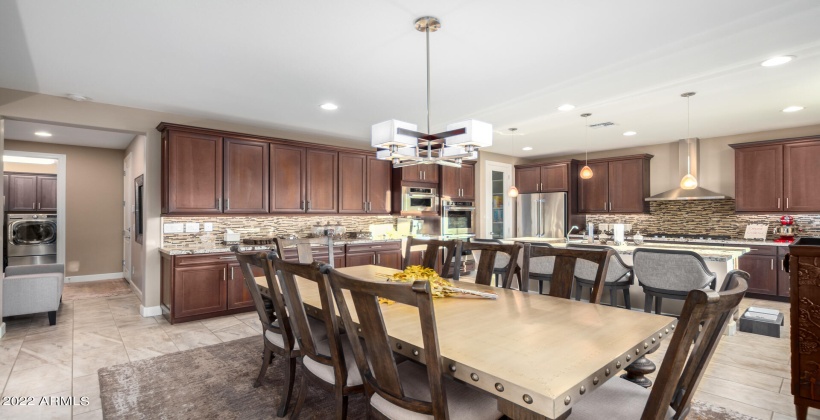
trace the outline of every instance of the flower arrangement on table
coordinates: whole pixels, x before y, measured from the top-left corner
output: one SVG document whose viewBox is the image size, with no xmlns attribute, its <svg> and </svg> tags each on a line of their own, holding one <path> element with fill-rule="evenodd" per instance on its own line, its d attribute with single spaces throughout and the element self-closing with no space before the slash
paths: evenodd
<svg viewBox="0 0 820 420">
<path fill-rule="evenodd" d="M 492 293 L 487 293 L 455 287 L 452 282 L 439 276 L 437 272 L 433 269 L 417 265 L 413 265 L 398 273 L 384 276 L 390 281 L 406 283 L 411 283 L 417 281 L 428 281 L 430 284 L 431 294 L 433 298 L 455 297 L 457 295 L 468 295 L 471 297 L 479 297 L 491 299 L 496 299 L 498 296 Z M 379 302 L 389 304 L 395 303 L 391 300 L 379 297 Z"/>
</svg>

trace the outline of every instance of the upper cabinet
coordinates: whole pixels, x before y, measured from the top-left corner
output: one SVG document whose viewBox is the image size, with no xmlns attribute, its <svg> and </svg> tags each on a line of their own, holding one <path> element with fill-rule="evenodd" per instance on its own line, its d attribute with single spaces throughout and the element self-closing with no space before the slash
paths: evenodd
<svg viewBox="0 0 820 420">
<path fill-rule="evenodd" d="M 5 194 L 7 198 L 5 206 L 6 210 L 14 212 L 57 212 L 57 175 L 48 174 L 8 173 L 4 174 Z"/>
<path fill-rule="evenodd" d="M 578 187 L 578 208 L 580 213 L 644 213 L 649 211 L 649 203 L 645 201 L 649 194 L 649 170 L 650 160 L 653 156 L 647 154 L 612 158 L 590 160 L 588 164 L 594 174 L 591 179 L 581 179 L 577 173 L 572 176 L 577 177 Z"/>
<path fill-rule="evenodd" d="M 560 162 L 558 163 L 540 164 L 521 166 L 516 166 L 515 177 L 515 185 L 521 194 L 548 192 L 565 192 L 569 190 L 569 168 L 570 164 L 567 162 Z"/>
<path fill-rule="evenodd" d="M 162 123 L 157 127 L 162 134 L 162 213 L 186 215 L 227 214 L 301 214 L 364 213 L 389 214 L 391 210 L 390 189 L 392 167 L 389 161 L 379 161 L 369 152 L 327 146 Z"/>
<path fill-rule="evenodd" d="M 439 182 L 439 165 L 432 164 L 434 165 L 416 165 L 404 167 L 399 170 L 401 174 L 401 181 L 405 181 L 425 183 L 438 184 Z"/>
<path fill-rule="evenodd" d="M 475 200 L 475 165 L 464 163 L 460 168 L 447 166 L 442 166 L 441 171 L 441 180 L 440 197 L 447 198 L 454 200 Z"/>
<path fill-rule="evenodd" d="M 820 211 L 820 195 L 816 194 L 817 185 L 820 185 L 820 163 L 820 137 L 807 137 L 805 138 L 777 140 L 765 142 L 735 144 L 729 145 L 735 149 L 735 184 L 736 212 L 813 212 Z"/>
</svg>

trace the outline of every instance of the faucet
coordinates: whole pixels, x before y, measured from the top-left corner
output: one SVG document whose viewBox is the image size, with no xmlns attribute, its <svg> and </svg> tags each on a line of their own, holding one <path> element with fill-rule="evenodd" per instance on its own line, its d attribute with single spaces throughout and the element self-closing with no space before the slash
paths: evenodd
<svg viewBox="0 0 820 420">
<path fill-rule="evenodd" d="M 569 237 L 570 234 L 575 230 L 579 229 L 578 226 L 572 226 L 566 235 L 566 243 L 568 243 L 570 242 Z"/>
</svg>

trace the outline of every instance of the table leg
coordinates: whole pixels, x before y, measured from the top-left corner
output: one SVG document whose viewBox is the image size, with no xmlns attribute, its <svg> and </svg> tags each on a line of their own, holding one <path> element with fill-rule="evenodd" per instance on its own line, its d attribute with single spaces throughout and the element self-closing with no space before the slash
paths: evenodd
<svg viewBox="0 0 820 420">
<path fill-rule="evenodd" d="M 647 388 L 651 387 L 652 381 L 644 376 L 653 373 L 656 369 L 656 365 L 644 355 L 642 356 L 624 369 L 627 373 L 622 375 L 620 377 L 629 381 Z M 647 352 L 647 354 L 655 352 L 659 347 L 658 345 Z"/>
</svg>

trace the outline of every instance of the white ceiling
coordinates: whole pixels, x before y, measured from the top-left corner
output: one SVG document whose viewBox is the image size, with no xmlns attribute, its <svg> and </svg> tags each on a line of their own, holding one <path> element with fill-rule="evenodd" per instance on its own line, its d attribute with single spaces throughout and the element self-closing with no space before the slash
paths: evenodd
<svg viewBox="0 0 820 420">
<path fill-rule="evenodd" d="M 678 94 L 687 91 L 699 92 L 692 100 L 692 135 L 701 138 L 820 123 L 820 2 L 813 0 L 692 0 L 682 1 L 634 0 L 403 1 L 367 0 L 340 2 L 301 1 L 297 2 L 189 0 L 39 2 L 0 0 L 0 83 L 2 87 L 59 95 L 78 92 L 100 102 L 337 136 L 369 143 L 370 125 L 391 118 L 417 123 L 423 131 L 425 115 L 424 37 L 411 25 L 417 17 L 430 14 L 442 20 L 442 30 L 431 35 L 433 131 L 443 130 L 448 123 L 471 117 L 491 122 L 499 132 L 517 126 L 524 135 L 516 138 L 514 149 L 509 136 L 497 136 L 491 151 L 520 156 L 573 153 L 585 147 L 581 112 L 591 112 L 590 124 L 611 120 L 616 126 L 590 132 L 590 150 L 669 142 L 686 136 L 686 103 Z M 782 53 L 798 56 L 792 63 L 772 68 L 760 67 L 759 62 Z M 801 112 L 786 115 L 779 110 L 791 104 L 807 107 Z M 323 111 L 318 105 L 330 101 L 340 106 L 336 112 Z M 571 112 L 559 112 L 555 108 L 565 102 L 578 106 Z M 637 130 L 638 136 L 624 138 L 622 131 Z M 536 148 L 528 153 L 519 150 L 526 145 Z"/>
<path fill-rule="evenodd" d="M 108 131 L 78 127 L 17 120 L 6 120 L 4 134 L 6 139 L 58 144 L 117 149 L 125 149 L 135 137 L 134 133 Z M 52 133 L 52 137 L 39 137 L 33 133 L 42 131 Z"/>
</svg>

